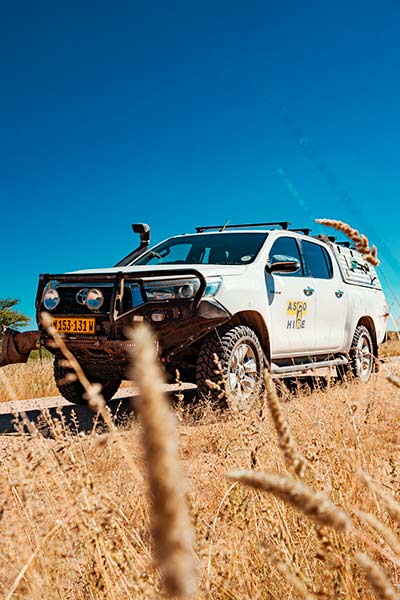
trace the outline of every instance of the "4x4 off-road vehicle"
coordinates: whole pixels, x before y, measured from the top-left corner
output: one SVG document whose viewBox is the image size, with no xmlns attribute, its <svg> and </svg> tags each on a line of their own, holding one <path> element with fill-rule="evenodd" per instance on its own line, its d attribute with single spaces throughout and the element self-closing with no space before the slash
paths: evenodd
<svg viewBox="0 0 400 600">
<path fill-rule="evenodd" d="M 288 222 L 243 225 L 196 227 L 196 233 L 174 236 L 150 249 L 150 228 L 144 224 L 132 225 L 141 240 L 139 247 L 112 268 L 88 270 L 65 274 L 48 274 L 40 276 L 36 305 L 40 330 L 40 312 L 47 311 L 53 316 L 55 328 L 65 335 L 66 344 L 78 359 L 89 379 L 102 384 L 104 397 L 110 400 L 126 375 L 128 364 L 127 349 L 132 343 L 126 336 L 127 327 L 143 320 L 151 324 L 157 335 L 161 360 L 172 379 L 178 368 L 182 379 L 197 383 L 199 393 L 221 395 L 206 380 L 216 383 L 240 405 L 248 404 L 261 387 L 263 366 L 268 362 L 272 373 L 281 377 L 297 376 L 319 368 L 335 366 L 339 375 L 348 373 L 367 382 L 375 366 L 379 343 L 384 339 L 387 307 L 376 271 L 346 242 L 336 243 L 334 237 L 311 237 L 309 230 L 290 230 Z M 55 354 L 54 368 L 56 381 L 62 395 L 71 402 L 83 403 L 83 390 L 79 382 L 65 382 L 67 370 L 44 330 L 40 332 L 41 343 Z"/>
</svg>

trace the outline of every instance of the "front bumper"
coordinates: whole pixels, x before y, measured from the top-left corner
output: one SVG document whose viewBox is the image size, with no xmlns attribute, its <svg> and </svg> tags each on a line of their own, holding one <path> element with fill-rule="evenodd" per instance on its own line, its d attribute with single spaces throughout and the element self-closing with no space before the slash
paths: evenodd
<svg viewBox="0 0 400 600">
<path fill-rule="evenodd" d="M 102 313 L 90 313 L 90 317 L 96 317 L 96 335 L 65 335 L 66 344 L 90 371 L 95 371 L 98 364 L 110 367 L 114 374 L 117 369 L 124 373 L 128 365 L 127 352 L 132 345 L 126 334 L 127 329 L 142 321 L 148 322 L 155 331 L 159 346 L 159 350 L 162 361 L 166 363 L 172 362 L 176 355 L 183 351 L 216 327 L 229 320 L 232 315 L 212 297 L 203 297 L 206 286 L 206 281 L 203 275 L 194 269 L 181 269 L 168 271 L 147 273 L 90 274 L 46 275 L 41 277 L 36 302 L 37 316 L 40 329 L 40 314 L 45 308 L 40 304 L 44 287 L 50 281 L 56 281 L 65 286 L 75 283 L 79 286 L 91 286 L 101 282 L 108 282 L 112 289 L 110 303 Z M 129 293 L 129 284 L 136 283 L 142 284 L 147 277 L 160 277 L 169 275 L 178 277 L 195 276 L 200 280 L 199 290 L 192 299 L 171 299 L 160 301 L 146 301 L 138 306 L 129 309 L 124 301 L 124 295 Z M 51 314 L 58 317 L 83 317 L 82 313 L 64 313 L 54 310 Z M 51 351 L 55 353 L 54 343 L 43 330 L 44 345 Z M 165 317 L 162 322 L 153 322 L 151 317 L 154 311 L 162 311 Z"/>
</svg>

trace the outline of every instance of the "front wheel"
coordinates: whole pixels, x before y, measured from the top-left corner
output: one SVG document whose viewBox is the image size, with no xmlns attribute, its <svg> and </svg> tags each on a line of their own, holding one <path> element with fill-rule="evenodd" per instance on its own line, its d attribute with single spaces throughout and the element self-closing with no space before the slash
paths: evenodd
<svg viewBox="0 0 400 600">
<path fill-rule="evenodd" d="M 84 398 L 85 390 L 78 380 L 72 381 L 67 380 L 69 375 L 74 373 L 72 369 L 61 365 L 60 362 L 65 361 L 64 357 L 56 356 L 54 360 L 54 376 L 57 387 L 60 393 L 65 399 L 74 404 L 86 405 L 88 401 Z M 101 394 L 106 402 L 110 400 L 116 393 L 122 381 L 118 379 L 104 380 L 90 377 L 90 381 L 93 383 L 99 383 L 102 387 Z"/>
<path fill-rule="evenodd" d="M 262 348 L 255 332 L 247 326 L 238 326 L 226 325 L 212 332 L 204 341 L 199 353 L 196 374 L 196 379 L 199 396 L 210 397 L 224 405 L 231 405 L 240 410 L 246 410 L 251 407 L 262 389 L 262 377 L 264 365 Z"/>
<path fill-rule="evenodd" d="M 349 351 L 349 364 L 339 370 L 339 378 L 343 379 L 347 376 L 352 376 L 357 379 L 366 383 L 370 378 L 373 370 L 374 364 L 373 343 L 371 335 L 368 329 L 362 325 L 358 325 L 355 330 L 351 347 Z"/>
</svg>

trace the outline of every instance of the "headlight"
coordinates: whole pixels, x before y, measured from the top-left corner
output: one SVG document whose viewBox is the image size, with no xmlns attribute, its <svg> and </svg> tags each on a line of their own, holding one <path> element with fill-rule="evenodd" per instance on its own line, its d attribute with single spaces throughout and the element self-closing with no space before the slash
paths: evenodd
<svg viewBox="0 0 400 600">
<path fill-rule="evenodd" d="M 185 284 L 179 288 L 178 293 L 182 298 L 192 298 L 195 294 L 197 290 L 196 290 L 194 285 L 192 284 L 194 283 L 187 283 Z M 198 290 L 198 285 L 197 288 Z"/>
<path fill-rule="evenodd" d="M 60 298 L 59 294 L 57 290 L 52 288 L 49 288 L 44 292 L 43 297 L 43 303 L 46 309 L 50 311 L 55 309 L 59 303 L 60 302 Z"/>
<path fill-rule="evenodd" d="M 144 288 L 149 301 L 153 300 L 186 299 L 190 299 L 194 297 L 200 286 L 200 280 L 193 278 L 191 279 L 178 279 L 159 281 L 151 281 L 144 283 Z"/>
<path fill-rule="evenodd" d="M 86 305 L 89 309 L 93 311 L 97 310 L 103 305 L 104 301 L 104 297 L 102 293 L 99 289 L 94 288 L 89 290 L 86 296 Z"/>
<path fill-rule="evenodd" d="M 206 279 L 207 285 L 206 283 L 206 288 L 204 294 L 204 296 L 215 296 L 218 292 L 221 286 L 222 282 L 222 278 L 221 276 L 218 276 L 214 277 L 210 277 Z"/>
<path fill-rule="evenodd" d="M 190 299 L 194 297 L 199 289 L 200 283 L 197 278 L 189 278 L 185 279 L 173 279 L 161 281 L 150 281 L 144 283 L 144 288 L 149 301 L 155 301 L 175 299 Z M 219 290 L 222 283 L 222 277 L 217 276 L 206 278 L 206 286 L 204 296 L 210 297 L 216 295 Z"/>
</svg>

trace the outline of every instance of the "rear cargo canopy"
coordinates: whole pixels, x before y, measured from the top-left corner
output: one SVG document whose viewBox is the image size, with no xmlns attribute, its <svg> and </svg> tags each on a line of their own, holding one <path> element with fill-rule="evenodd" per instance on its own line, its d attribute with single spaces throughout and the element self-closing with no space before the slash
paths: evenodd
<svg viewBox="0 0 400 600">
<path fill-rule="evenodd" d="M 352 248 L 349 248 L 335 244 L 332 244 L 343 278 L 346 283 L 368 287 L 381 290 L 381 285 L 376 270 L 372 265 L 365 261 L 365 259 L 359 252 Z"/>
</svg>

